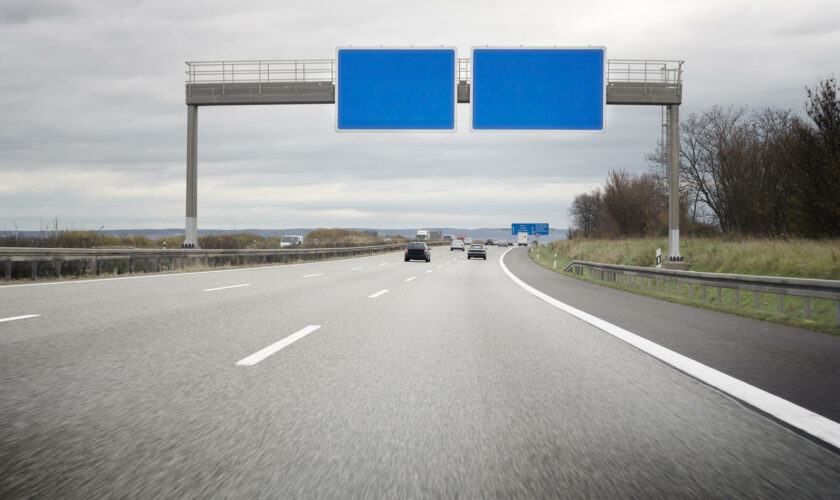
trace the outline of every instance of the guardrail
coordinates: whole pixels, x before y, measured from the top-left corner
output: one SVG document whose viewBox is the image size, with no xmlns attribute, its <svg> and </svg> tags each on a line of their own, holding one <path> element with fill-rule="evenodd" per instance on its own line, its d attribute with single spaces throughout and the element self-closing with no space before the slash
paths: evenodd
<svg viewBox="0 0 840 500">
<path fill-rule="evenodd" d="M 3 265 L 3 276 L 7 281 L 21 277 L 33 279 L 46 276 L 60 278 L 64 275 L 73 274 L 77 277 L 89 275 L 159 272 L 201 267 L 206 268 L 243 265 L 265 265 L 329 259 L 392 252 L 404 249 L 404 243 L 372 246 L 336 248 L 260 249 L 104 249 L 26 248 L 11 247 L 0 248 L 0 261 Z"/>
<path fill-rule="evenodd" d="M 700 287 L 700 298 L 705 302 L 708 298 L 707 289 L 712 288 L 716 289 L 716 298 L 719 305 L 722 300 L 722 289 L 733 289 L 733 306 L 740 307 L 741 291 L 752 292 L 754 309 L 760 309 L 760 293 L 776 294 L 776 311 L 782 313 L 784 296 L 803 297 L 803 314 L 806 319 L 811 317 L 810 300 L 815 298 L 833 300 L 835 305 L 834 310 L 834 323 L 840 325 L 840 281 L 811 279 L 759 276 L 683 271 L 596 263 L 576 260 L 568 264 L 564 271 L 583 276 L 588 269 L 590 278 L 615 283 L 632 288 L 651 290 L 661 293 L 661 287 L 664 282 L 665 294 L 669 294 L 682 295 L 682 285 L 687 285 L 689 299 L 695 299 L 696 287 Z"/>
</svg>

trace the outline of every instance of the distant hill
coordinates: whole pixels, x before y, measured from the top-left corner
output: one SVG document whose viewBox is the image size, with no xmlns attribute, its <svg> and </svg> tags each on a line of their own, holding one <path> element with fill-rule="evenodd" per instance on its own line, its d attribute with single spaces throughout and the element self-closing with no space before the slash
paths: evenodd
<svg viewBox="0 0 840 500">
<path fill-rule="evenodd" d="M 445 235 L 463 235 L 476 240 L 497 239 L 515 240 L 509 228 L 485 228 L 469 229 L 446 227 L 424 227 L 420 228 L 388 228 L 384 229 L 370 228 L 343 228 L 361 231 L 376 231 L 379 236 L 400 235 L 409 238 L 415 238 L 418 229 L 439 230 Z M 270 237 L 286 235 L 298 235 L 305 236 L 316 228 L 259 229 L 249 229 L 245 228 L 235 230 L 213 229 L 199 229 L 198 236 L 217 235 L 227 235 L 243 233 L 250 233 L 265 237 Z M 141 235 L 153 239 L 158 239 L 173 236 L 184 236 L 184 228 L 169 228 L 167 229 L 111 229 L 98 231 L 102 234 L 115 236 L 134 235 Z M 552 228 L 547 236 L 540 236 L 540 241 L 545 242 L 568 239 L 568 231 L 564 229 L 556 229 Z M 40 231 L 19 231 L 18 235 L 22 237 L 43 237 L 44 233 Z M 0 231 L 0 235 L 14 235 L 15 231 Z"/>
</svg>

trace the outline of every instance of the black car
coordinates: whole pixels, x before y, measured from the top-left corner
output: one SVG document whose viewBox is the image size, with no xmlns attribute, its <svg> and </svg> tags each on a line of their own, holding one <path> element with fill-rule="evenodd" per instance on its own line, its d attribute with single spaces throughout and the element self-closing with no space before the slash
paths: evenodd
<svg viewBox="0 0 840 500">
<path fill-rule="evenodd" d="M 425 260 L 426 262 L 430 262 L 431 252 L 429 245 L 422 242 L 411 242 L 406 246 L 404 260 L 407 262 L 411 260 Z"/>
<path fill-rule="evenodd" d="M 474 257 L 479 258 L 486 260 L 486 249 L 484 245 L 480 244 L 474 244 L 469 247 L 467 256 L 469 260 Z"/>
</svg>

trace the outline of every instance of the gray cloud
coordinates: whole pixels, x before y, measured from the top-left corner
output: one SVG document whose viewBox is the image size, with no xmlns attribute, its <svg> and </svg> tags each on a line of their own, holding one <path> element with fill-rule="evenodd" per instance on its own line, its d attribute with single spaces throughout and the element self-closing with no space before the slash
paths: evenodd
<svg viewBox="0 0 840 500">
<path fill-rule="evenodd" d="M 31 229 L 56 216 L 80 227 L 180 226 L 183 222 L 186 115 L 184 100 L 184 60 L 333 58 L 336 45 L 453 45 L 466 58 L 472 45 L 606 45 L 609 58 L 685 59 L 683 117 L 716 104 L 785 107 L 801 113 L 805 88 L 837 70 L 836 55 L 825 48 L 840 46 L 840 6 L 821 0 L 798 5 L 773 1 L 752 5 L 720 1 L 686 4 L 667 2 L 530 2 L 515 4 L 495 0 L 478 3 L 442 1 L 407 3 L 364 1 L 314 6 L 272 1 L 211 2 L 7 1 L 0 4 L 0 56 L 4 69 L 0 95 L 0 229 L 22 221 Z M 470 133 L 468 105 L 458 105 L 458 132 L 443 134 L 336 134 L 333 105 L 201 108 L 199 112 L 199 226 L 279 227 L 336 225 L 386 227 L 426 225 L 415 207 L 427 199 L 429 225 L 504 226 L 510 218 L 540 218 L 560 227 L 567 226 L 567 209 L 574 195 L 602 181 L 610 169 L 648 170 L 645 158 L 660 137 L 660 108 L 608 106 L 605 133 Z"/>
</svg>

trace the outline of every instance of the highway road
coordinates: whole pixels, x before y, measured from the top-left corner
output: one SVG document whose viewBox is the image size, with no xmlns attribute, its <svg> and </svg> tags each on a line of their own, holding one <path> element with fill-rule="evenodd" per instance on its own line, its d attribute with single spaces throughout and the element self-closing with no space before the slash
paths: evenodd
<svg viewBox="0 0 840 500">
<path fill-rule="evenodd" d="M 490 246 L 487 261 L 467 260 L 462 253 L 434 247 L 431 263 L 402 261 L 401 253 L 309 264 L 0 287 L 0 497 L 256 497 L 260 498 L 541 497 L 836 497 L 840 491 L 840 456 L 761 413 L 528 293 L 504 272 L 499 260 L 505 250 Z M 523 256 L 525 249 L 515 249 L 503 259 Z"/>
</svg>

